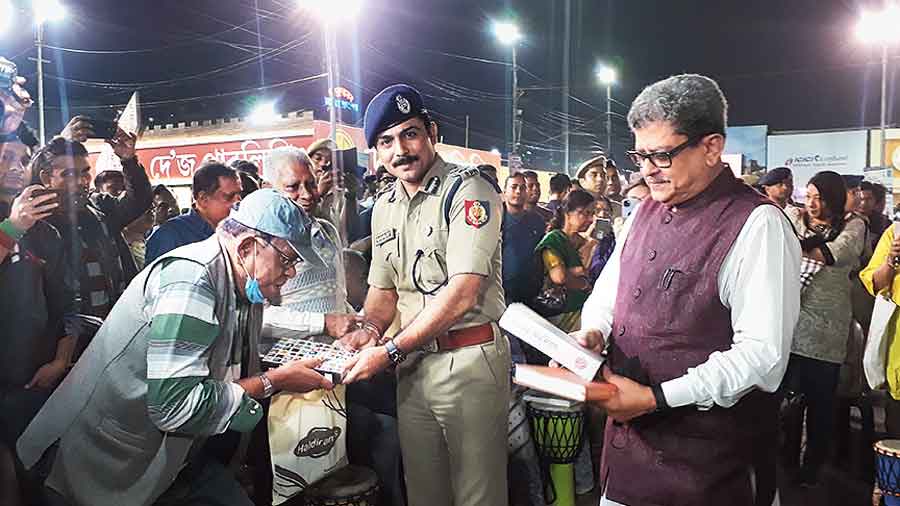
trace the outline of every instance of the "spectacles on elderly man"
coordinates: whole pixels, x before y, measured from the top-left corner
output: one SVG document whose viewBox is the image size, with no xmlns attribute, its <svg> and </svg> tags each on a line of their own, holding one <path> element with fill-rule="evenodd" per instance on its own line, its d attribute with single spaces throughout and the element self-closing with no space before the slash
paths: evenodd
<svg viewBox="0 0 900 506">
<path fill-rule="evenodd" d="M 284 270 L 288 270 L 297 266 L 302 262 L 302 258 L 296 255 L 293 259 L 284 253 L 278 248 L 268 239 L 263 237 L 258 237 L 261 239 L 276 252 L 279 256 L 280 263 Z"/>
<path fill-rule="evenodd" d="M 648 153 L 642 153 L 634 150 L 626 151 L 626 154 L 634 165 L 640 168 L 645 160 L 649 162 L 656 167 L 662 169 L 668 168 L 672 166 L 673 160 L 677 155 L 687 148 L 699 143 L 703 138 L 713 133 L 707 133 L 698 136 L 692 137 L 669 151 L 660 151 Z"/>
</svg>

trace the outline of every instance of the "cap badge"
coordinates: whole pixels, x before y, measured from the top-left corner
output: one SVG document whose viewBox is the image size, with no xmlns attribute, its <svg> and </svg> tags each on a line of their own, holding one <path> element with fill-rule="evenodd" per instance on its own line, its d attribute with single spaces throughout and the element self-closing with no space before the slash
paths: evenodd
<svg viewBox="0 0 900 506">
<path fill-rule="evenodd" d="M 411 108 L 410 102 L 406 98 L 401 95 L 397 95 L 395 99 L 397 107 L 400 113 L 404 114 L 408 114 L 410 112 Z"/>
</svg>

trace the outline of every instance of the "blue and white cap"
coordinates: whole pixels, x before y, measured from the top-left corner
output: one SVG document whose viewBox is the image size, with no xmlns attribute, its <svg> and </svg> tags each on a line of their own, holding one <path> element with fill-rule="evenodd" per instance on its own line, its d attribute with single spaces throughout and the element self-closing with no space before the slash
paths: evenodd
<svg viewBox="0 0 900 506">
<path fill-rule="evenodd" d="M 314 266 L 323 267 L 324 263 L 312 247 L 311 238 L 312 221 L 308 215 L 295 203 L 274 189 L 261 189 L 253 192 L 237 204 L 235 209 L 231 210 L 230 217 L 245 226 L 253 229 L 287 241 L 298 256 L 305 262 Z"/>
</svg>

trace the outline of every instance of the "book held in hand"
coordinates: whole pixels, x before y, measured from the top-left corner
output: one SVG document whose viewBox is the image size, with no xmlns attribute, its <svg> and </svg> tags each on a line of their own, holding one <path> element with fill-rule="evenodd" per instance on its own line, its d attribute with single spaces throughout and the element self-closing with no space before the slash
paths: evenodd
<svg viewBox="0 0 900 506">
<path fill-rule="evenodd" d="M 498 323 L 501 328 L 540 351 L 564 367 L 575 373 L 583 379 L 587 381 L 594 379 L 603 363 L 604 359 L 601 355 L 585 349 L 573 338 L 523 304 L 519 303 L 514 303 L 509 305 Z"/>
<path fill-rule="evenodd" d="M 513 379 L 516 384 L 560 397 L 580 402 L 594 402 L 607 400 L 614 396 L 617 390 L 615 386 L 602 380 L 598 381 L 587 381 L 574 373 L 563 368 L 516 364 Z"/>
</svg>

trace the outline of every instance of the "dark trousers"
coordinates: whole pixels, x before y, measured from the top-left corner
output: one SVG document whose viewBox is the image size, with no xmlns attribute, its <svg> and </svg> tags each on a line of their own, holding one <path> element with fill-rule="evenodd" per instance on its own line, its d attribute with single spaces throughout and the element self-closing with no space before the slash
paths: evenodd
<svg viewBox="0 0 900 506">
<path fill-rule="evenodd" d="M 790 464 L 799 463 L 803 425 L 803 411 L 806 413 L 806 450 L 801 469 L 801 476 L 809 480 L 816 480 L 829 450 L 833 430 L 836 399 L 836 390 L 839 378 L 840 364 L 813 359 L 792 354 L 784 381 L 784 387 L 794 392 L 803 394 L 805 398 L 805 408 L 785 421 L 785 451 Z"/>
<path fill-rule="evenodd" d="M 239 484 L 233 472 L 226 468 L 217 458 L 210 455 L 201 455 L 188 464 L 179 474 L 172 486 L 156 501 L 155 506 L 253 506 L 253 503 Z"/>
<path fill-rule="evenodd" d="M 27 505 L 39 501 L 42 494 L 42 487 L 39 480 L 33 479 L 24 469 L 21 464 L 15 456 L 15 449 L 16 441 L 49 397 L 51 391 L 36 388 L 30 389 L 25 389 L 21 387 L 0 387 L 0 448 L 5 446 L 9 455 L 8 460 L 0 463 L 2 470 L 0 480 L 3 484 L 3 489 L 7 489 L 6 484 L 17 483 L 18 492 Z M 0 504 L 4 504 L 4 494 L 0 491 Z"/>
<path fill-rule="evenodd" d="M 234 474 L 221 464 L 216 457 L 201 453 L 181 471 L 174 482 L 153 505 L 156 506 L 255 506 L 235 478 Z M 47 486 L 44 506 L 74 506 L 71 502 Z"/>
</svg>

